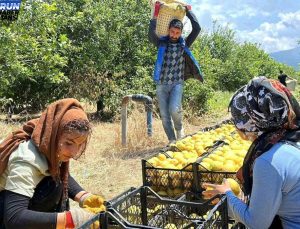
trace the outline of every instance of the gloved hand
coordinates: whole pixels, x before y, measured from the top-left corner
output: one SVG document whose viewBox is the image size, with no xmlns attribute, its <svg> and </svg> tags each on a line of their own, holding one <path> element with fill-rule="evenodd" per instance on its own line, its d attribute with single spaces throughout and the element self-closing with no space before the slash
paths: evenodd
<svg viewBox="0 0 300 229">
<path fill-rule="evenodd" d="M 153 18 L 157 18 L 159 13 L 160 8 L 162 4 L 161 2 L 157 1 L 156 0 L 154 7 L 154 9 Z"/>
<path fill-rule="evenodd" d="M 102 197 L 98 195 L 90 194 L 92 193 L 88 193 L 84 195 L 80 198 L 79 206 L 90 212 L 95 213 L 95 214 L 101 212 L 101 211 L 105 211 L 106 209 L 104 205 L 104 201 Z"/>
<path fill-rule="evenodd" d="M 192 6 L 190 5 L 185 5 L 186 11 L 188 11 L 192 10 Z"/>
<path fill-rule="evenodd" d="M 80 226 L 85 223 L 92 218 L 95 214 L 88 212 L 83 209 L 78 208 L 74 208 L 67 212 L 66 213 L 66 223 L 65 228 L 68 229 L 78 228 Z M 93 228 L 98 229 L 99 227 L 99 221 L 95 221 L 90 227 L 91 229 Z"/>
</svg>

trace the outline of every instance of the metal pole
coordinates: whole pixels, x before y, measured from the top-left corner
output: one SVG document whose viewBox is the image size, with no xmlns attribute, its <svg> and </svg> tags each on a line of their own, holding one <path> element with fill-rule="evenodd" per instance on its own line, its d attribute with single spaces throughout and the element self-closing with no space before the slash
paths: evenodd
<svg viewBox="0 0 300 229">
<path fill-rule="evenodd" d="M 122 144 L 123 146 L 126 145 L 127 141 L 127 107 L 128 103 L 131 98 L 131 96 L 129 95 L 124 97 L 123 96 L 122 105 L 121 115 L 122 127 Z"/>
<path fill-rule="evenodd" d="M 153 131 L 152 127 L 153 119 L 152 121 L 153 107 L 152 100 L 151 98 L 151 102 L 146 102 L 145 107 L 146 105 L 147 119 L 147 132 L 148 136 L 152 137 Z"/>
<path fill-rule="evenodd" d="M 126 145 L 127 141 L 127 106 L 130 100 L 137 102 L 140 102 L 144 103 L 145 107 L 145 111 L 147 112 L 146 120 L 147 118 L 147 135 L 151 137 L 153 133 L 152 128 L 152 121 L 153 107 L 152 98 L 148 96 L 141 94 L 136 94 L 134 95 L 128 95 L 123 97 L 122 102 L 121 116 L 122 128 L 122 144 L 123 146 Z"/>
</svg>

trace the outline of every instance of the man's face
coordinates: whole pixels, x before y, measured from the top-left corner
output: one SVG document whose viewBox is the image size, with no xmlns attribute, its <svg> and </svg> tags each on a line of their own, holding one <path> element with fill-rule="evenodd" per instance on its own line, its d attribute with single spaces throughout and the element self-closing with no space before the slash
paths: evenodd
<svg viewBox="0 0 300 229">
<path fill-rule="evenodd" d="M 174 42 L 178 41 L 178 40 L 180 37 L 182 33 L 182 30 L 178 28 L 172 27 L 169 29 L 169 36 L 171 41 Z"/>
</svg>

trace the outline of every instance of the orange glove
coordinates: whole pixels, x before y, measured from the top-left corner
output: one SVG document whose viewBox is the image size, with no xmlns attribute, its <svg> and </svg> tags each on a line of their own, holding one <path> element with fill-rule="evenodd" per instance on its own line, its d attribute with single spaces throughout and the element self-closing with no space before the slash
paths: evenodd
<svg viewBox="0 0 300 229">
<path fill-rule="evenodd" d="M 98 213 L 106 210 L 105 206 L 104 205 L 104 200 L 101 196 L 92 194 L 90 193 L 86 193 L 88 194 L 84 194 L 80 199 L 79 206 L 90 212 L 97 214 Z"/>
</svg>

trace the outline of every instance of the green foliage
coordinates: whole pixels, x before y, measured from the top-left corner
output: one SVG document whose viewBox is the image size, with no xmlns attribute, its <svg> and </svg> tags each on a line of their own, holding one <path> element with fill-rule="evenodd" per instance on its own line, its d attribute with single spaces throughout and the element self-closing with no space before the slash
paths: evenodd
<svg viewBox="0 0 300 229">
<path fill-rule="evenodd" d="M 59 21 L 56 13 L 57 9 L 56 4 L 49 4 L 33 2 L 30 6 L 25 3 L 26 9 L 22 10 L 17 21 L 9 25 L 2 23 L 0 29 L 0 73 L 1 77 L 0 88 L 0 97 L 4 97 L 13 99 L 14 103 L 29 105 L 34 110 L 39 109 L 46 103 L 54 100 L 62 96 L 62 92 L 60 85 L 69 81 L 62 70 L 66 67 L 68 58 L 64 55 L 70 50 L 70 42 L 64 34 L 59 34 Z"/>
<path fill-rule="evenodd" d="M 105 104 L 105 108 L 113 115 L 117 112 L 122 96 L 131 93 L 143 93 L 144 86 L 148 84 L 146 92 L 153 92 L 154 85 L 149 83 L 149 79 L 152 72 L 155 55 L 155 49 L 151 47 L 147 39 L 147 30 L 150 11 L 147 1 L 119 0 L 96 1 L 88 0 L 54 0 L 50 3 L 31 1 L 24 2 L 22 10 L 17 21 L 11 24 L 1 24 L 0 37 L 0 72 L 1 76 L 0 96 L 13 99 L 16 104 L 30 104 L 33 109 L 39 109 L 47 103 L 62 97 L 71 97 L 82 98 L 95 102 L 100 99 Z"/>
<path fill-rule="evenodd" d="M 200 115 L 208 111 L 208 105 L 207 101 L 211 96 L 213 91 L 210 88 L 196 80 L 192 79 L 186 81 L 184 89 L 183 98 L 183 105 L 185 112 L 186 116 L 187 116 L 191 117 Z"/>
<path fill-rule="evenodd" d="M 211 116 L 216 118 L 216 120 L 220 119 L 224 119 L 224 114 L 226 114 L 226 112 L 229 116 L 228 107 L 229 103 L 233 94 L 233 92 L 223 91 L 214 91 L 214 92 L 210 98 L 209 97 L 208 103 L 209 109 L 209 113 Z"/>
<path fill-rule="evenodd" d="M 69 21 L 64 32 L 72 39 L 73 45 L 77 47 L 71 55 L 70 53 L 68 74 L 70 80 L 69 95 L 81 98 L 86 98 L 91 101 L 100 101 L 104 104 L 106 112 L 113 116 L 117 113 L 120 106 L 121 99 L 124 95 L 129 94 L 142 93 L 146 94 L 153 91 L 153 83 L 148 81 L 152 73 L 155 49 L 151 47 L 147 39 L 148 24 L 150 11 L 147 0 L 139 1 L 127 1 L 119 0 L 97 1 L 81 1 L 77 0 L 75 14 L 68 19 Z"/>
<path fill-rule="evenodd" d="M 28 109 L 39 110 L 48 103 L 63 97 L 72 97 L 99 104 L 98 111 L 101 115 L 106 112 L 109 118 L 113 118 L 118 114 L 122 97 L 129 94 L 144 94 L 155 97 L 155 88 L 152 78 L 157 49 L 150 44 L 147 37 L 150 14 L 150 8 L 147 0 L 53 0 L 49 1 L 23 1 L 18 20 L 10 24 L 0 21 L 0 107 L 13 101 L 21 110 L 24 105 Z M 233 91 L 249 81 L 253 77 L 259 75 L 276 78 L 280 69 L 293 76 L 297 73 L 291 68 L 276 62 L 271 58 L 255 44 L 237 42 L 234 31 L 226 27 L 222 27 L 215 23 L 213 31 L 209 33 L 203 33 L 193 45 L 193 53 L 200 63 L 205 76 L 204 84 L 192 80 L 186 82 L 184 97 L 184 106 L 189 115 L 198 115 L 208 110 L 211 105 L 212 92 L 218 90 Z"/>
</svg>

